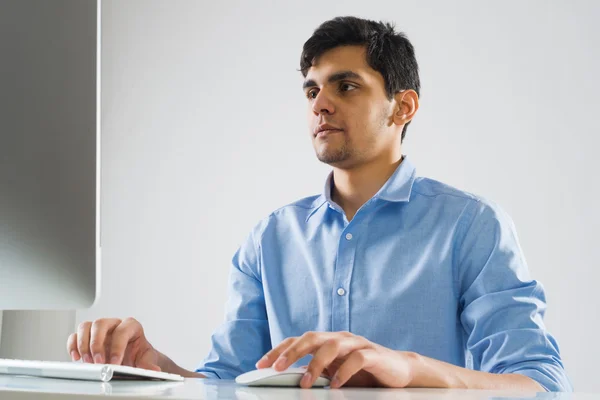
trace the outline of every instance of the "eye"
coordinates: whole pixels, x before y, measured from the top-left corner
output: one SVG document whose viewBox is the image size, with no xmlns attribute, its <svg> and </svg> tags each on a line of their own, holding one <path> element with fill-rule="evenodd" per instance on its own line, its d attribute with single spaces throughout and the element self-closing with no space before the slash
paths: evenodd
<svg viewBox="0 0 600 400">
<path fill-rule="evenodd" d="M 345 92 L 357 89 L 357 86 L 354 85 L 346 82 L 342 82 L 339 87 L 340 91 Z"/>
<path fill-rule="evenodd" d="M 306 92 L 306 96 L 308 99 L 312 99 L 316 98 L 317 92 L 317 90 L 313 88 L 313 89 L 310 90 Z"/>
</svg>

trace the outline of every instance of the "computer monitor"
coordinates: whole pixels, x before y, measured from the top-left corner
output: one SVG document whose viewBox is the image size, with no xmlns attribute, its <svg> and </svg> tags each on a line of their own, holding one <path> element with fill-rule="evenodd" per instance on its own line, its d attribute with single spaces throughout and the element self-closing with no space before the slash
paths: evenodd
<svg viewBox="0 0 600 400">
<path fill-rule="evenodd" d="M 99 101 L 100 95 L 100 45 L 99 3 L 95 0 L 2 0 L 0 8 L 0 310 L 71 310 L 91 307 L 99 293 L 100 257 L 99 207 L 100 147 Z"/>
</svg>

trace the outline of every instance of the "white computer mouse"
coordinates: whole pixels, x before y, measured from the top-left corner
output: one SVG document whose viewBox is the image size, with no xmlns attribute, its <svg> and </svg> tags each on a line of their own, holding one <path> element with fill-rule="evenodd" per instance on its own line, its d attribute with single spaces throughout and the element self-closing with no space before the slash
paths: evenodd
<svg viewBox="0 0 600 400">
<path fill-rule="evenodd" d="M 239 384 L 250 386 L 272 386 L 295 387 L 300 387 L 300 382 L 306 371 L 304 368 L 289 368 L 283 371 L 277 371 L 272 368 L 262 368 L 244 373 L 235 378 L 235 382 Z M 313 387 L 323 387 L 330 384 L 330 379 L 322 375 L 314 382 Z"/>
</svg>

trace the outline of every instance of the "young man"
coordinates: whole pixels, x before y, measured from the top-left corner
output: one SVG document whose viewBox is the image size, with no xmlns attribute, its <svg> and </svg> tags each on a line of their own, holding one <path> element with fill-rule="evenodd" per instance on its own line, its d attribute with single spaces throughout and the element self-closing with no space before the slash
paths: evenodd
<svg viewBox="0 0 600 400">
<path fill-rule="evenodd" d="M 150 345 L 136 320 L 104 319 L 83 323 L 69 339 L 67 348 L 76 361 L 82 356 L 86 362 L 112 362 L 177 373 L 185 376 L 229 379 L 255 368 L 309 365 L 301 385 L 308 388 L 323 371 L 333 379 L 331 386 L 429 387 L 566 391 L 572 390 L 562 364 L 557 343 L 544 327 L 545 297 L 541 284 L 530 278 L 511 218 L 493 203 L 429 179 L 416 177 L 414 165 L 400 151 L 407 127 L 419 108 L 419 75 L 413 47 L 405 36 L 388 24 L 349 17 L 324 22 L 304 45 L 301 64 L 308 107 L 309 134 L 319 161 L 333 166 L 322 195 L 306 198 L 277 210 L 257 225 L 233 258 L 226 321 L 213 333 L 211 352 L 195 372 L 184 370 Z"/>
</svg>

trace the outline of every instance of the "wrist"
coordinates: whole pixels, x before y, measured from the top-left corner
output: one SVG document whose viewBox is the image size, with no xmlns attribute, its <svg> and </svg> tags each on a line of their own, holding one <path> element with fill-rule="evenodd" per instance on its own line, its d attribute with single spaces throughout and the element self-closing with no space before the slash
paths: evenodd
<svg viewBox="0 0 600 400">
<path fill-rule="evenodd" d="M 407 387 L 419 387 L 419 382 L 422 381 L 423 371 L 423 360 L 421 355 L 415 352 L 405 351 L 400 351 L 401 356 L 406 363 L 408 363 L 409 385 L 408 383 Z"/>
<path fill-rule="evenodd" d="M 460 380 L 454 373 L 452 366 L 428 358 L 413 352 L 402 352 L 405 359 L 408 363 L 409 367 L 409 375 L 410 379 L 408 387 L 439 388 L 466 388 L 465 383 Z"/>
</svg>

